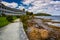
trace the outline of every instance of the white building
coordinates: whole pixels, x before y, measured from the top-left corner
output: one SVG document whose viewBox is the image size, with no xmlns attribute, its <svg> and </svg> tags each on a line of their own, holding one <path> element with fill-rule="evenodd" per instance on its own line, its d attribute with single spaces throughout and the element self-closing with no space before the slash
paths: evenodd
<svg viewBox="0 0 60 40">
<path fill-rule="evenodd" d="M 8 7 L 1 3 L 1 0 L 0 2 L 0 14 L 2 14 L 2 13 L 6 15 L 25 15 L 27 13 L 25 11 L 13 8 Z"/>
</svg>

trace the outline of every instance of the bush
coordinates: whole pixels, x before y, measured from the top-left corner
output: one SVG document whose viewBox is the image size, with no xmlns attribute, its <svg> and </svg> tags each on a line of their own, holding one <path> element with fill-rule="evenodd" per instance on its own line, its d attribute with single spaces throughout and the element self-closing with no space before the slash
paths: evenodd
<svg viewBox="0 0 60 40">
<path fill-rule="evenodd" d="M 23 16 L 20 16 L 20 18 L 23 23 L 27 21 L 29 17 L 30 16 L 25 15 L 21 15 Z"/>
<path fill-rule="evenodd" d="M 13 16 L 7 16 L 6 18 L 9 22 L 13 22 Z"/>
<path fill-rule="evenodd" d="M 10 22 L 12 22 L 16 19 L 18 18 L 15 16 L 6 16 L 6 19 Z"/>
<path fill-rule="evenodd" d="M 13 20 L 17 19 L 17 17 L 15 16 L 13 16 Z"/>
<path fill-rule="evenodd" d="M 20 18 L 20 16 L 15 16 L 18 18 Z"/>
<path fill-rule="evenodd" d="M 24 15 L 20 16 L 20 18 L 23 24 L 23 26 L 26 32 L 27 26 L 27 21 L 29 18 L 29 16 L 27 15 Z"/>
<path fill-rule="evenodd" d="M 8 24 L 9 23 L 7 19 L 5 18 L 7 17 L 0 17 L 0 28 Z"/>
</svg>

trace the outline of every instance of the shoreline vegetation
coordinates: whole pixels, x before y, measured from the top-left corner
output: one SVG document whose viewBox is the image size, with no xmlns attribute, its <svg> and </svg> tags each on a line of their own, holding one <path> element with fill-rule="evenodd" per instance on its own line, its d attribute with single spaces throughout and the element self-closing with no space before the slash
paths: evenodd
<svg viewBox="0 0 60 40">
<path fill-rule="evenodd" d="M 7 16 L 4 15 L 0 16 L 0 28 L 1 28 L 7 25 L 12 22 L 14 22 L 15 18 L 16 19 L 18 18 L 15 16 Z"/>
<path fill-rule="evenodd" d="M 52 16 L 50 14 L 44 13 L 38 13 L 33 15 L 37 16 Z"/>
<path fill-rule="evenodd" d="M 47 30 L 42 27 L 43 26 L 36 25 L 36 23 L 34 21 L 35 17 L 34 19 L 34 16 L 37 16 L 33 14 L 31 15 L 26 15 L 20 16 L 20 18 L 23 24 L 24 29 L 29 39 L 30 40 L 60 40 L 60 33 L 59 35 L 60 31 L 60 28 L 57 27 L 52 25 L 47 25 L 48 27 L 53 29 L 54 31 L 54 32 L 52 31 Z M 43 22 L 41 23 L 50 22 L 51 22 L 51 20 L 41 19 L 39 19 Z M 40 21 L 39 20 L 39 22 L 40 22 Z M 54 23 L 55 23 L 55 22 L 54 21 Z M 45 23 L 45 25 L 46 25 L 46 24 Z M 55 32 L 55 31 L 56 31 L 57 32 Z"/>
</svg>

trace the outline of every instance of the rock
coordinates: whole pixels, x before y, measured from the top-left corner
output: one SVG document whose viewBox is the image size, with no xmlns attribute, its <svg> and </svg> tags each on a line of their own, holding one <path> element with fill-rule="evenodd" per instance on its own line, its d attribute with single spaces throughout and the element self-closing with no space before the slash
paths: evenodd
<svg viewBox="0 0 60 40">
<path fill-rule="evenodd" d="M 30 40 L 35 40 L 46 39 L 49 37 L 49 32 L 47 30 L 43 29 L 39 29 L 34 27 L 30 27 L 29 30 L 31 31 L 28 32 L 28 36 Z"/>
<path fill-rule="evenodd" d="M 49 36 L 49 32 L 47 30 L 43 29 L 39 29 L 39 33 L 40 33 L 42 39 L 47 39 Z"/>
</svg>

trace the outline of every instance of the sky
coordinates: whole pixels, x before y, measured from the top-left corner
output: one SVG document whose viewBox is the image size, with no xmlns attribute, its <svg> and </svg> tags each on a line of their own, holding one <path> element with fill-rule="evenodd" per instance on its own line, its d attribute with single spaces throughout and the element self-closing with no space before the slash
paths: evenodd
<svg viewBox="0 0 60 40">
<path fill-rule="evenodd" d="M 41 13 L 39 12 L 46 13 L 53 15 L 60 15 L 60 0 L 2 0 L 2 2 L 0 3 L 2 3 L 6 6 L 13 8 L 19 9 L 22 10 L 23 8 L 27 11 L 35 13 Z"/>
</svg>

